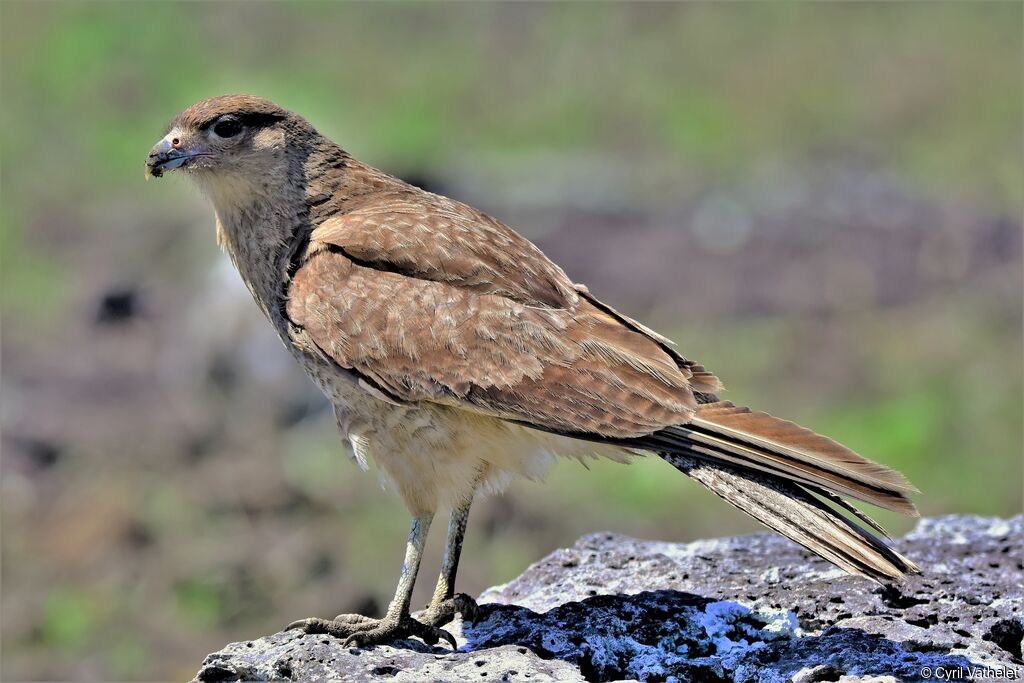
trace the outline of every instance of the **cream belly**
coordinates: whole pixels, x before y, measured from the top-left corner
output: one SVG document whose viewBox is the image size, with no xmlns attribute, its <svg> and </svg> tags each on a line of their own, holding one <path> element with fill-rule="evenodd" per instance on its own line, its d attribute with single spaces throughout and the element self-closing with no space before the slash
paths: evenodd
<svg viewBox="0 0 1024 683">
<path fill-rule="evenodd" d="M 319 365 L 313 368 L 304 363 L 334 407 L 341 432 L 351 443 L 355 458 L 365 470 L 370 460 L 378 467 L 386 483 L 398 493 L 414 515 L 443 508 L 456 507 L 472 499 L 475 491 L 499 492 L 508 484 L 513 475 L 534 479 L 542 478 L 557 455 L 582 460 L 601 456 L 626 463 L 634 454 L 622 448 L 578 440 L 536 430 L 465 410 L 427 402 L 411 405 L 396 405 L 376 398 L 334 369 Z"/>
</svg>

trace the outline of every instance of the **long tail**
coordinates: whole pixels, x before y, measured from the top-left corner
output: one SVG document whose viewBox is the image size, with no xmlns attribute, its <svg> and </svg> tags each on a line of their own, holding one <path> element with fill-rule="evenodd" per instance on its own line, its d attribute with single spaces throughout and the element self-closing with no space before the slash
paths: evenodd
<svg viewBox="0 0 1024 683">
<path fill-rule="evenodd" d="M 689 424 L 668 428 L 637 440 L 637 446 L 658 452 L 665 460 L 747 514 L 849 572 L 881 582 L 919 571 L 917 566 L 833 506 L 840 508 L 884 536 L 883 528 L 838 496 L 842 495 L 915 516 L 918 511 L 906 495 L 917 490 L 898 473 L 861 456 L 835 442 L 790 422 L 723 401 L 703 404 Z"/>
</svg>

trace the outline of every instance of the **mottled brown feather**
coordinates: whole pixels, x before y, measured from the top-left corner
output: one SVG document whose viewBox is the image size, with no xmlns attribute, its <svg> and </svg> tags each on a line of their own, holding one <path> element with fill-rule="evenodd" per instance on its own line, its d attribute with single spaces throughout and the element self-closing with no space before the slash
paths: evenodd
<svg viewBox="0 0 1024 683">
<path fill-rule="evenodd" d="M 336 363 L 364 374 L 401 401 L 431 401 L 471 409 L 553 430 L 629 438 L 687 421 L 697 407 L 685 375 L 654 342 L 623 327 L 613 318 L 583 300 L 571 309 L 532 307 L 498 294 L 484 294 L 441 281 L 427 280 L 357 264 L 346 253 L 318 251 L 295 273 L 289 291 L 287 314 Z"/>
<path fill-rule="evenodd" d="M 473 208 L 450 199 L 406 186 L 355 198 L 342 214 L 329 219 L 315 229 L 311 237 L 313 241 L 338 247 L 353 259 L 371 266 L 431 281 L 446 282 L 471 291 L 500 295 L 525 305 L 567 309 L 576 303 L 577 295 L 571 280 L 534 245 L 500 222 Z"/>
<path fill-rule="evenodd" d="M 674 343 L 670 340 L 633 319 L 626 316 L 593 296 L 585 286 L 576 284 L 576 288 L 579 293 L 592 304 L 612 316 L 628 328 L 645 336 L 659 344 L 662 350 L 673 358 L 679 367 L 687 371 L 691 388 L 695 391 L 715 395 L 724 388 L 720 380 L 699 363 L 685 358 L 673 348 Z"/>
</svg>

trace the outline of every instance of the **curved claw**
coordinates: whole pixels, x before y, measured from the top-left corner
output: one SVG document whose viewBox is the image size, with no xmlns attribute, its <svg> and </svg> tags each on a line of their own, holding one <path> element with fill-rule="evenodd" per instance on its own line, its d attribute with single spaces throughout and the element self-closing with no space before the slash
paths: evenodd
<svg viewBox="0 0 1024 683">
<path fill-rule="evenodd" d="M 441 636 L 451 647 L 453 651 L 458 649 L 457 641 L 453 635 L 447 631 L 443 629 L 437 629 Z"/>
<path fill-rule="evenodd" d="M 449 644 L 453 650 L 457 650 L 457 643 L 455 638 L 452 634 L 445 630 L 435 626 L 410 619 L 412 635 L 418 636 L 426 643 L 430 645 L 436 644 L 439 640 L 443 640 Z"/>
<path fill-rule="evenodd" d="M 313 626 L 315 621 L 324 621 L 314 618 L 306 618 L 293 621 L 289 625 L 285 627 L 284 631 L 291 630 L 299 630 L 308 631 L 309 628 Z"/>
</svg>

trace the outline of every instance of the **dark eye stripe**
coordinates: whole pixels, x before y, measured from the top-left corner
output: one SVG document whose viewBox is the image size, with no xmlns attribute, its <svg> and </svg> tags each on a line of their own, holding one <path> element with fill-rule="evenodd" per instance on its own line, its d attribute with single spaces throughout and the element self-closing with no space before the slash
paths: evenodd
<svg viewBox="0 0 1024 683">
<path fill-rule="evenodd" d="M 239 112 L 231 115 L 233 119 L 239 122 L 244 126 L 250 128 L 259 128 L 271 125 L 284 119 L 284 115 L 248 112 Z M 201 130 L 206 130 L 224 118 L 223 114 L 210 119 L 202 124 L 199 128 Z"/>
</svg>

